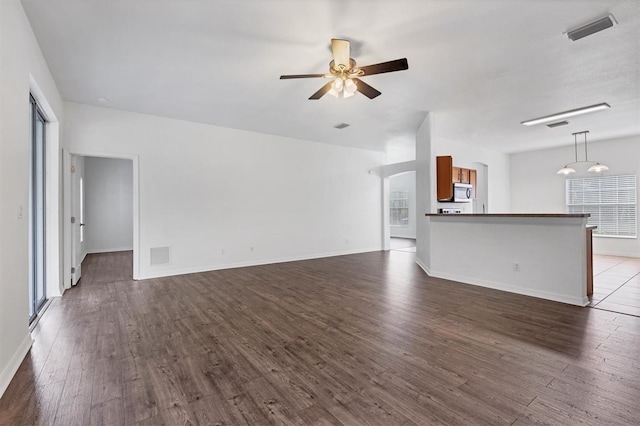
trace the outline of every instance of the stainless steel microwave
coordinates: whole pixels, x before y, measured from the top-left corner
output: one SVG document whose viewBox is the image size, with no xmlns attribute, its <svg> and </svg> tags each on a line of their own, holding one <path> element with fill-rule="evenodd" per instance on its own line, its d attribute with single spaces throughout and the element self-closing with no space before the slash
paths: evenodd
<svg viewBox="0 0 640 426">
<path fill-rule="evenodd" d="M 472 202 L 472 185 L 463 183 L 453 183 L 453 202 Z"/>
</svg>

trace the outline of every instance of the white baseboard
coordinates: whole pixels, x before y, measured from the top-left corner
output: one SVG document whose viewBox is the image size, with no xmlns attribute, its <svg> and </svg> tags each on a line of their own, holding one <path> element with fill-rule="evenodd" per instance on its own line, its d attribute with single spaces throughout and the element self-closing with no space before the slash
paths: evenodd
<svg viewBox="0 0 640 426">
<path fill-rule="evenodd" d="M 510 286 L 506 284 L 472 278 L 434 271 L 429 268 L 420 260 L 416 258 L 416 264 L 429 276 L 445 279 L 468 285 L 474 285 L 492 289 L 530 296 L 584 307 L 589 303 L 588 297 L 583 298 L 549 292 L 533 289 Z"/>
<path fill-rule="evenodd" d="M 393 232 L 390 233 L 390 238 L 410 239 L 414 240 L 417 238 L 415 234 L 393 234 Z"/>
<path fill-rule="evenodd" d="M 636 252 L 625 252 L 621 251 L 597 250 L 599 251 L 594 250 L 592 254 L 600 255 L 615 256 L 619 257 L 640 258 L 640 254 Z"/>
<path fill-rule="evenodd" d="M 0 398 L 3 395 L 22 362 L 32 346 L 33 342 L 31 336 L 28 332 L 27 334 L 9 361 L 0 374 Z"/>
<path fill-rule="evenodd" d="M 491 281 L 462 276 L 436 271 L 430 271 L 429 276 L 455 281 L 459 283 L 479 286 L 518 294 L 550 300 L 583 307 L 589 303 L 588 297 L 573 296 L 564 294 L 529 288 L 512 286 L 505 283 Z"/>
<path fill-rule="evenodd" d="M 111 253 L 109 252 L 133 251 L 133 247 L 125 247 L 123 248 L 118 248 L 102 249 L 88 250 L 86 254 Z"/>
<path fill-rule="evenodd" d="M 168 270 L 153 272 L 140 273 L 139 280 L 147 279 L 196 273 L 227 269 L 282 263 L 296 261 L 309 260 L 346 255 L 363 253 L 367 252 L 380 251 L 380 247 L 375 248 L 354 250 L 305 256 L 298 256 L 285 258 L 271 259 L 256 261 L 250 261 L 227 264 L 214 265 L 201 267 L 187 268 L 172 270 Z"/>
<path fill-rule="evenodd" d="M 431 275 L 430 268 L 429 268 L 420 260 L 416 258 L 416 264 L 429 276 Z"/>
</svg>

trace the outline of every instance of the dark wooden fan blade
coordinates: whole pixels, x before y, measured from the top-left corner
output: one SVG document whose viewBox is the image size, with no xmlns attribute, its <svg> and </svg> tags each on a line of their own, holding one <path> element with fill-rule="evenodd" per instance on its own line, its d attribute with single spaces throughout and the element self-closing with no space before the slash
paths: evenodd
<svg viewBox="0 0 640 426">
<path fill-rule="evenodd" d="M 327 93 L 331 88 L 331 86 L 333 82 L 331 81 L 323 86 L 323 87 L 316 92 L 310 97 L 309 96 L 309 100 L 317 100 L 319 99 Z"/>
<path fill-rule="evenodd" d="M 302 75 L 282 75 L 281 74 L 280 79 L 290 79 L 309 78 L 314 78 L 323 77 L 326 75 L 324 74 L 304 74 Z"/>
<path fill-rule="evenodd" d="M 373 99 L 381 94 L 381 92 L 366 83 L 359 79 L 355 78 L 353 78 L 353 80 L 356 84 L 357 88 L 357 91 L 368 97 L 369 99 Z"/>
<path fill-rule="evenodd" d="M 395 60 L 367 66 L 358 67 L 364 74 L 364 76 L 398 71 L 404 70 L 408 70 L 408 62 L 406 58 Z"/>
</svg>

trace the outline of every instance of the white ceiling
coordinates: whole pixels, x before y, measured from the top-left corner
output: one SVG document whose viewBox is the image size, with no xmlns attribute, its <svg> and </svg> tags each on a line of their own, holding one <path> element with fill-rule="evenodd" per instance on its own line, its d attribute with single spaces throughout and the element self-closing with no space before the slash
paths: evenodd
<svg viewBox="0 0 640 426">
<path fill-rule="evenodd" d="M 510 152 L 573 144 L 572 131 L 590 130 L 589 141 L 640 134 L 640 1 L 634 0 L 526 0 L 386 0 L 268 0 L 193 1 L 189 0 L 22 0 L 25 9 L 63 98 L 69 101 L 317 141 L 390 151 L 413 146 L 416 130 L 428 110 L 434 112 L 439 137 Z M 359 94 L 347 100 L 326 96 L 317 102 L 306 99 L 326 81 L 321 79 L 279 80 L 281 74 L 324 73 L 331 58 L 330 39 L 336 37 L 352 40 L 352 55 L 360 66 L 406 57 L 410 70 L 367 77 L 365 81 L 383 93 L 372 101 Z M 545 126 L 524 127 L 520 121 L 602 102 L 610 103 L 612 109 L 569 119 L 571 125 L 550 129 Z M 612 13 L 619 25 L 573 43 L 562 33 Z M 333 129 L 334 124 L 351 123 L 346 130 Z"/>
</svg>

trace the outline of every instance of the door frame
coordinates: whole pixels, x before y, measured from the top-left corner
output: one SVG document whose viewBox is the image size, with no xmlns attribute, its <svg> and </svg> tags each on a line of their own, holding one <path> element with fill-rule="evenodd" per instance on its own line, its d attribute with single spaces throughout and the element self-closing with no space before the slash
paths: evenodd
<svg viewBox="0 0 640 426">
<path fill-rule="evenodd" d="M 64 269 L 63 274 L 64 288 L 67 289 L 71 287 L 72 248 L 73 240 L 71 221 L 72 213 L 72 204 L 71 204 L 73 193 L 71 183 L 71 156 L 95 157 L 132 160 L 133 174 L 133 278 L 135 280 L 139 280 L 139 251 L 140 247 L 139 228 L 139 156 L 135 154 L 100 152 L 80 150 L 63 150 L 63 162 L 64 212 L 63 216 L 64 230 Z"/>
<path fill-rule="evenodd" d="M 34 95 L 30 93 L 31 122 L 30 161 L 30 179 L 28 215 L 30 240 L 29 245 L 29 287 L 29 299 L 30 309 L 29 324 L 33 323 L 40 314 L 47 302 L 49 274 L 48 251 L 48 208 L 50 195 L 47 190 L 49 161 L 47 151 L 48 146 L 47 135 L 47 118 Z M 37 132 L 38 122 L 42 123 L 41 147 L 37 149 Z M 42 298 L 38 299 L 39 280 L 41 280 Z M 42 177 L 38 179 L 38 167 L 42 168 L 41 173 Z M 38 234 L 40 234 L 42 241 L 38 245 Z M 41 252 L 41 258 L 38 257 L 38 246 Z M 42 197 L 41 204 L 37 202 L 39 197 Z M 37 272 L 41 266 L 41 275 Z M 38 155 L 42 157 L 38 162 Z M 41 212 L 37 212 L 40 205 Z M 40 220 L 41 226 L 37 224 Z"/>
<path fill-rule="evenodd" d="M 60 168 L 61 164 L 60 149 L 60 124 L 53 109 L 33 75 L 29 74 L 29 92 L 36 101 L 46 120 L 45 125 L 45 135 L 47 142 L 45 148 L 45 205 L 46 209 L 45 222 L 45 264 L 46 294 L 48 298 L 61 296 L 64 290 L 61 280 L 62 276 L 62 259 L 61 255 L 62 243 L 61 202 L 61 193 Z"/>
<path fill-rule="evenodd" d="M 81 237 L 82 230 L 78 227 L 82 226 L 83 208 L 82 203 L 84 196 L 80 183 L 85 175 L 79 176 L 78 158 L 86 158 L 70 154 L 70 170 L 74 170 L 70 172 L 71 216 L 75 221 L 73 219 L 68 222 L 71 230 L 71 265 L 72 271 L 75 265 L 75 271 L 71 273 L 71 286 L 75 286 L 81 277 L 81 266 L 77 262 L 79 257 L 78 254 L 83 252 Z M 84 173 L 84 167 L 79 169 Z M 84 257 L 80 261 L 81 264 Z"/>
<path fill-rule="evenodd" d="M 481 162 L 473 162 L 472 165 L 477 171 L 477 192 L 482 196 L 473 200 L 473 207 L 474 213 L 489 213 L 489 187 L 488 182 L 489 172 L 489 168 L 488 164 Z"/>
</svg>

